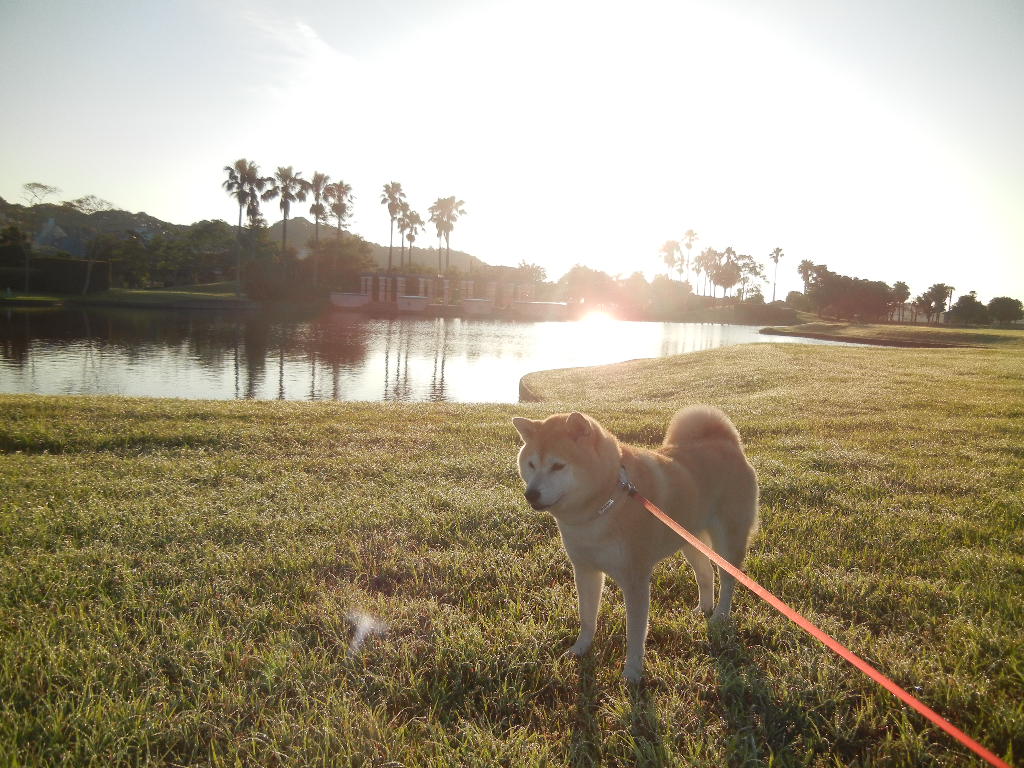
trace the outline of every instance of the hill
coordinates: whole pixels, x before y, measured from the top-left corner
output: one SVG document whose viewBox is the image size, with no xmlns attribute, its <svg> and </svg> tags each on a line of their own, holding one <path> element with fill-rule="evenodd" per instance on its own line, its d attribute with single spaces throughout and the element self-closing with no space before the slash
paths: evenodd
<svg viewBox="0 0 1024 768">
<path fill-rule="evenodd" d="M 45 203 L 29 206 L 11 203 L 0 197 L 0 226 L 17 223 L 28 232 L 35 249 L 54 249 L 68 252 L 75 256 L 84 257 L 89 243 L 97 234 L 135 232 L 147 240 L 159 234 L 167 234 L 186 230 L 186 226 L 168 223 L 143 212 L 134 213 L 115 209 L 85 212 L 67 204 L 55 204 Z"/>
<path fill-rule="evenodd" d="M 314 240 L 314 223 L 300 216 L 288 219 L 288 244 L 298 250 L 299 258 L 305 258 L 309 251 L 308 243 Z M 437 253 L 436 242 L 421 235 L 413 252 L 413 260 L 415 264 L 437 266 Z M 465 252 L 452 249 L 450 259 L 451 266 L 467 272 L 470 264 L 476 269 L 487 264 L 476 257 Z M 388 246 L 367 241 L 372 249 L 371 256 L 379 267 L 384 268 L 388 266 Z M 282 234 L 282 221 L 278 221 L 269 227 L 270 236 L 276 242 L 280 242 Z M 320 225 L 320 238 L 337 237 L 336 227 Z M 399 235 L 396 231 L 392 263 L 397 268 L 400 256 Z M 433 243 L 433 247 L 420 247 L 421 243 L 426 246 Z"/>
<path fill-rule="evenodd" d="M 30 207 L 0 199 L 0 227 L 16 222 L 27 231 L 35 249 L 44 250 L 53 249 L 67 252 L 77 257 L 86 257 L 89 242 L 100 233 L 121 234 L 134 231 L 147 241 L 159 234 L 181 233 L 189 227 L 163 221 L 144 212 L 132 213 L 124 210 L 114 209 L 86 212 L 66 203 L 58 204 L 42 203 Z M 314 240 L 314 223 L 300 216 L 288 219 L 288 244 L 298 249 L 299 258 L 305 258 L 309 251 L 308 243 Z M 466 252 L 453 249 L 450 256 L 450 265 L 467 272 L 471 263 L 474 269 L 487 264 Z M 413 257 L 414 263 L 424 265 L 437 265 L 437 248 L 416 246 Z M 388 267 L 388 246 L 370 242 L 372 259 L 380 268 Z M 277 221 L 268 228 L 271 239 L 278 243 L 281 239 L 282 221 Z M 337 229 L 330 226 L 320 226 L 321 238 L 337 237 Z M 397 268 L 401 252 L 397 232 L 392 262 Z M 424 235 L 418 241 L 425 246 L 434 242 Z"/>
</svg>

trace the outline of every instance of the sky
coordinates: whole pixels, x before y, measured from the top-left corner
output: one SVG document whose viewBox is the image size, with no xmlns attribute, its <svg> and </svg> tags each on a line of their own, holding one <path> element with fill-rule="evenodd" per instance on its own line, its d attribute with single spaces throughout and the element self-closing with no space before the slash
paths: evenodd
<svg viewBox="0 0 1024 768">
<path fill-rule="evenodd" d="M 383 184 L 398 180 L 421 216 L 435 199 L 455 194 L 467 211 L 452 233 L 452 246 L 494 264 L 538 263 L 555 279 L 577 262 L 616 274 L 663 272 L 658 249 L 690 228 L 699 233 L 695 249 L 732 247 L 767 264 L 772 248 L 782 247 L 777 293 L 801 288 L 795 266 L 805 258 L 854 277 L 908 283 L 914 295 L 941 281 L 986 300 L 1000 294 L 1024 299 L 1024 8 L 1020 0 L 772 0 L 570 2 L 563 0 L 392 0 L 387 3 L 242 0 L 0 0 L 0 76 L 6 115 L 0 122 L 0 197 L 19 203 L 27 181 L 58 186 L 63 200 L 91 194 L 178 224 L 213 218 L 237 221 L 237 207 L 222 189 L 223 167 L 244 156 L 267 174 L 289 164 L 308 178 L 318 170 L 352 185 L 356 199 L 350 230 L 386 245 L 391 221 L 379 200 Z M 267 220 L 279 219 L 276 203 L 267 203 Z M 436 242 L 428 231 L 418 244 Z"/>
</svg>

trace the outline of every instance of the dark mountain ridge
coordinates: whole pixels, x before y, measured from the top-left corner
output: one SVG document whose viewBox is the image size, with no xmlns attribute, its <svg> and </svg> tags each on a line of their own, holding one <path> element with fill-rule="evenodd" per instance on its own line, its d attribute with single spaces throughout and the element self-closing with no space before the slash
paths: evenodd
<svg viewBox="0 0 1024 768">
<path fill-rule="evenodd" d="M 190 225 L 179 225 L 163 221 L 144 212 L 132 213 L 124 210 L 114 209 L 86 212 L 67 204 L 42 203 L 30 206 L 9 202 L 0 197 L 0 227 L 13 223 L 19 224 L 27 233 L 35 249 L 64 251 L 79 258 L 87 256 L 89 242 L 99 234 L 121 234 L 132 231 L 147 241 L 158 235 L 180 233 L 188 229 Z M 300 258 L 305 258 L 315 234 L 313 222 L 299 216 L 288 219 L 288 245 L 296 249 Z M 413 264 L 436 266 L 438 258 L 436 239 L 421 233 L 413 252 Z M 453 249 L 450 258 L 451 265 L 467 272 L 471 262 L 474 269 L 486 265 L 480 259 L 465 252 Z M 371 256 L 378 267 L 387 269 L 389 246 L 367 241 L 371 248 Z M 277 221 L 269 227 L 269 236 L 276 244 L 281 242 L 283 221 Z M 337 238 L 337 227 L 321 224 L 319 228 L 320 238 Z M 399 235 L 396 231 L 391 265 L 398 268 L 400 257 Z"/>
<path fill-rule="evenodd" d="M 134 213 L 115 209 L 85 212 L 66 204 L 41 203 L 33 206 L 27 206 L 8 202 L 0 197 L 0 227 L 16 222 L 28 234 L 34 248 L 42 250 L 54 249 L 67 252 L 78 257 L 85 257 L 88 243 L 99 234 L 133 232 L 148 240 L 157 235 L 174 233 L 186 230 L 187 226 L 168 223 L 142 212 Z"/>
</svg>

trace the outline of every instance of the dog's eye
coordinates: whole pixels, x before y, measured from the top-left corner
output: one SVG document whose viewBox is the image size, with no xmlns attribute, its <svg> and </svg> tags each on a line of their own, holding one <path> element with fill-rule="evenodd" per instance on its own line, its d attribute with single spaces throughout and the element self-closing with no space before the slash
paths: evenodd
<svg viewBox="0 0 1024 768">
<path fill-rule="evenodd" d="M 551 467 L 551 471 L 558 471 L 564 469 L 565 465 L 563 463 L 559 463 L 555 462 Z"/>
</svg>

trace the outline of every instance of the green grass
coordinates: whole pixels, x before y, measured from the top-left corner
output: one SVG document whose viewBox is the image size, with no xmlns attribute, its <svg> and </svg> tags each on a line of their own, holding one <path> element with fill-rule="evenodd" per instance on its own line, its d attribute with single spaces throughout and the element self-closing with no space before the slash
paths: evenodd
<svg viewBox="0 0 1024 768">
<path fill-rule="evenodd" d="M 81 300 L 91 302 L 166 305 L 187 305 L 193 303 L 206 303 L 217 302 L 234 303 L 240 299 L 236 294 L 236 283 L 232 281 L 187 286 L 181 286 L 171 289 L 115 289 L 82 297 Z"/>
<path fill-rule="evenodd" d="M 56 295 L 37 294 L 12 291 L 10 297 L 0 292 L 0 307 L 5 303 L 16 304 L 20 306 L 27 306 L 31 307 L 32 305 L 45 306 L 61 303 L 63 298 Z"/>
<path fill-rule="evenodd" d="M 818 321 L 767 329 L 779 335 L 804 336 L 822 336 L 841 340 L 904 344 L 922 343 L 955 346 L 973 346 L 988 347 L 1009 346 L 1024 348 L 1024 331 L 1015 329 L 985 328 L 961 328 L 937 326 L 858 323 Z"/>
<path fill-rule="evenodd" d="M 533 375 L 529 382 L 549 403 L 515 406 L 396 405 L 0 397 L 0 765 L 309 765 L 396 766 L 667 765 L 954 766 L 978 764 L 950 740 L 747 593 L 738 595 L 732 630 L 712 633 L 694 613 L 696 586 L 681 557 L 660 566 L 654 584 L 647 682 L 637 690 L 622 682 L 624 611 L 618 589 L 608 586 L 593 655 L 581 662 L 559 658 L 576 633 L 572 577 L 551 519 L 526 507 L 512 463 L 518 443 L 509 417 L 583 407 L 631 442 L 656 444 L 672 411 L 690 402 L 714 402 L 735 418 L 761 479 L 763 523 L 745 566 L 756 579 L 999 754 L 1024 754 L 1024 369 L 1015 348 L 938 350 L 751 345 L 662 360 Z M 348 648 L 360 613 L 389 626 L 353 653 Z"/>
<path fill-rule="evenodd" d="M 147 305 L 155 307 L 163 306 L 184 307 L 191 305 L 201 305 L 208 306 L 216 304 L 235 305 L 240 301 L 249 303 L 245 296 L 238 297 L 235 292 L 236 283 L 232 281 L 221 282 L 178 287 L 171 289 L 116 289 L 84 295 L 78 294 L 60 294 L 14 293 L 10 299 L 19 303 L 30 302 L 38 302 L 42 304 L 64 303 L 85 304 L 122 304 L 132 306 Z M 0 295 L 0 304 L 7 299 Z"/>
</svg>

